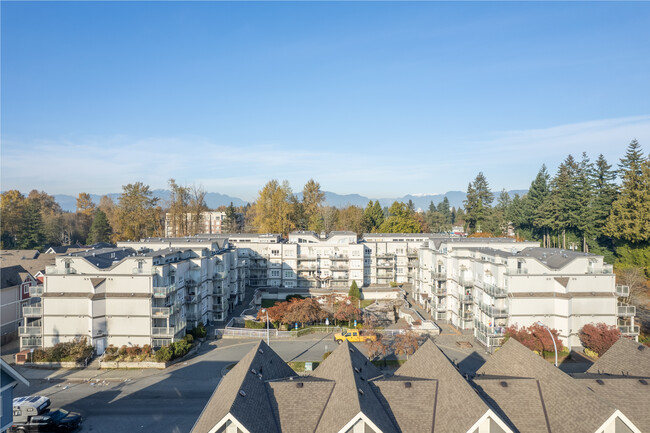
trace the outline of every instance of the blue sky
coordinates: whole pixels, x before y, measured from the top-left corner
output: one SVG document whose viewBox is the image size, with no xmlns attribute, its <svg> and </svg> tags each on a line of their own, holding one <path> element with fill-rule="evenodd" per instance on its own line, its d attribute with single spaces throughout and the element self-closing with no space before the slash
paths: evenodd
<svg viewBox="0 0 650 433">
<path fill-rule="evenodd" d="M 543 162 L 553 170 L 568 153 L 602 154 L 615 163 L 634 137 L 650 152 L 650 3 L 356 2 L 263 3 L 207 2 L 101 2 L 38 3 L 1 2 L 1 89 L 2 189 L 43 189 L 50 193 L 119 192 L 121 185 L 140 180 L 156 188 L 165 188 L 168 178 L 251 200 L 269 178 L 288 179 L 296 191 L 312 176 L 325 190 L 379 197 L 461 190 L 482 170 L 495 190 L 526 188 Z"/>
</svg>

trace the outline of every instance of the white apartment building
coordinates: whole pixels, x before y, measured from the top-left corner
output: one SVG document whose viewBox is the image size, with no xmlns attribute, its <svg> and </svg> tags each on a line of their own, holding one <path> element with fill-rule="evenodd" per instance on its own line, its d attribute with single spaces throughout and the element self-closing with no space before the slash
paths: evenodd
<svg viewBox="0 0 650 433">
<path fill-rule="evenodd" d="M 208 234 L 222 234 L 225 230 L 224 226 L 226 219 L 226 213 L 221 211 L 205 211 L 200 214 L 199 226 L 195 231 L 199 233 Z M 175 225 L 171 213 L 165 213 L 165 233 L 166 237 L 178 237 L 181 233 L 181 221 L 176 221 Z M 186 213 L 185 218 L 185 224 L 188 228 L 193 226 L 193 215 L 190 213 Z M 243 214 L 237 212 L 236 217 L 240 223 L 243 221 Z"/>
<path fill-rule="evenodd" d="M 413 297 L 423 306 L 428 309 L 436 320 L 445 320 L 461 329 L 473 329 L 476 338 L 488 347 L 500 346 L 506 327 L 510 325 L 527 326 L 540 322 L 559 331 L 560 337 L 568 347 L 580 345 L 578 333 L 584 324 L 603 322 L 609 325 L 617 325 L 624 335 L 637 336 L 639 329 L 634 323 L 635 308 L 619 302 L 617 297 L 624 296 L 625 288 L 616 286 L 612 266 L 604 264 L 602 256 L 555 249 L 538 248 L 535 242 L 514 242 L 508 239 L 462 239 L 434 241 L 420 250 L 420 272 Z"/>
</svg>

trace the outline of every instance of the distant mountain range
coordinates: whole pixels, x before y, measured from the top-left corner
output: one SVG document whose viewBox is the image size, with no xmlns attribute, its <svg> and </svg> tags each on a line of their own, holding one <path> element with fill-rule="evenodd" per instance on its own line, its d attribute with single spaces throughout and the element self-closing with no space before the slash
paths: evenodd
<svg viewBox="0 0 650 433">
<path fill-rule="evenodd" d="M 427 210 L 431 201 L 437 205 L 446 196 L 450 202 L 450 206 L 458 208 L 462 207 L 462 203 L 466 196 L 466 193 L 461 191 L 450 191 L 443 194 L 433 194 L 427 195 L 419 194 L 415 195 L 411 194 L 396 198 L 382 198 L 378 199 L 382 207 L 389 206 L 396 201 L 407 202 L 412 200 L 416 209 Z M 341 208 L 350 205 L 365 207 L 371 199 L 367 197 L 357 194 L 341 194 L 325 191 L 325 201 L 327 205 Z M 206 203 L 208 207 L 213 209 L 222 206 L 228 206 L 231 202 L 236 206 L 241 206 L 247 203 L 245 200 L 223 194 L 210 192 L 206 194 Z M 53 196 L 64 211 L 74 212 L 76 209 L 76 196 L 59 194 Z M 169 201 L 170 191 L 168 190 L 158 189 L 153 191 L 154 196 L 159 198 L 164 202 Z M 508 192 L 512 198 L 515 194 L 524 195 L 528 190 L 513 190 Z M 108 193 L 106 195 L 117 201 L 121 193 Z M 92 199 L 97 205 L 102 195 L 91 194 Z M 302 192 L 297 194 L 299 199 L 302 199 Z M 495 193 L 495 202 L 496 198 L 498 193 Z"/>
</svg>

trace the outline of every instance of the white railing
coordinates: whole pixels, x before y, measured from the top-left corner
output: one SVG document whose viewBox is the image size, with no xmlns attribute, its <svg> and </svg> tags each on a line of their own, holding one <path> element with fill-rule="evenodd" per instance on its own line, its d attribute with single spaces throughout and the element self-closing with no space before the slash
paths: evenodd
<svg viewBox="0 0 650 433">
<path fill-rule="evenodd" d="M 499 287 L 493 284 L 485 282 L 484 283 L 483 281 L 482 286 L 483 291 L 493 297 L 505 297 L 507 296 L 507 292 L 503 288 L 499 288 Z"/>
<path fill-rule="evenodd" d="M 152 335 L 155 336 L 173 337 L 174 335 L 174 328 L 158 327 L 152 327 Z"/>
<path fill-rule="evenodd" d="M 167 295 L 175 290 L 175 285 L 167 285 L 163 286 L 154 286 L 153 289 L 153 296 L 159 298 L 163 298 L 167 296 Z"/>
<path fill-rule="evenodd" d="M 27 326 L 25 327 L 20 327 L 19 330 L 19 335 L 22 336 L 39 336 L 42 334 L 42 330 L 40 326 Z"/>
<path fill-rule="evenodd" d="M 629 286 L 627 285 L 616 285 L 616 293 L 617 297 L 629 297 Z"/>
<path fill-rule="evenodd" d="M 38 285 L 29 287 L 29 291 L 30 297 L 40 297 L 43 293 L 43 285 L 41 284 Z"/>
<path fill-rule="evenodd" d="M 501 317 L 508 317 L 508 308 L 506 307 L 499 308 L 494 306 L 488 305 L 480 301 L 478 304 L 480 310 L 489 316 L 494 318 Z"/>
<path fill-rule="evenodd" d="M 39 304 L 31 304 L 28 306 L 24 306 L 23 309 L 23 316 L 26 317 L 41 317 L 42 315 L 42 306 L 39 302 Z"/>
<path fill-rule="evenodd" d="M 152 315 L 155 316 L 169 316 L 171 313 L 171 308 L 169 307 L 152 307 Z"/>
<path fill-rule="evenodd" d="M 619 331 L 624 335 L 638 335 L 640 331 L 640 330 L 639 326 L 618 326 Z"/>
<path fill-rule="evenodd" d="M 627 305 L 619 304 L 617 307 L 617 315 L 620 316 L 634 316 L 636 312 L 636 307 Z"/>
</svg>

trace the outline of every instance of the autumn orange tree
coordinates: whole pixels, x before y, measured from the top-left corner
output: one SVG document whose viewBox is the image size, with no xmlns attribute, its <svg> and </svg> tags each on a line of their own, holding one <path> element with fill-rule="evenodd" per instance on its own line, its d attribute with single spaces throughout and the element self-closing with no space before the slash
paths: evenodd
<svg viewBox="0 0 650 433">
<path fill-rule="evenodd" d="M 348 296 L 334 305 L 334 318 L 337 322 L 341 321 L 342 322 L 347 321 L 349 326 L 351 321 L 359 318 L 360 316 L 361 310 L 355 306 L 355 302 Z"/>
<path fill-rule="evenodd" d="M 369 360 L 373 360 L 379 357 L 385 357 L 388 351 L 389 347 L 386 341 L 382 338 L 382 334 L 380 334 L 373 330 L 368 330 L 370 331 L 366 331 L 366 335 L 375 337 L 375 339 L 369 338 L 365 340 L 366 352 Z"/>
<path fill-rule="evenodd" d="M 417 333 L 411 330 L 405 330 L 404 332 L 396 335 L 394 343 L 395 353 L 399 355 L 406 355 L 407 359 L 411 355 L 419 348 L 420 344 Z"/>
<path fill-rule="evenodd" d="M 582 327 L 579 332 L 579 336 L 582 346 L 595 352 L 600 356 L 604 354 L 621 336 L 621 333 L 616 326 L 609 326 L 604 323 L 599 323 L 595 324 L 587 324 Z"/>
</svg>

